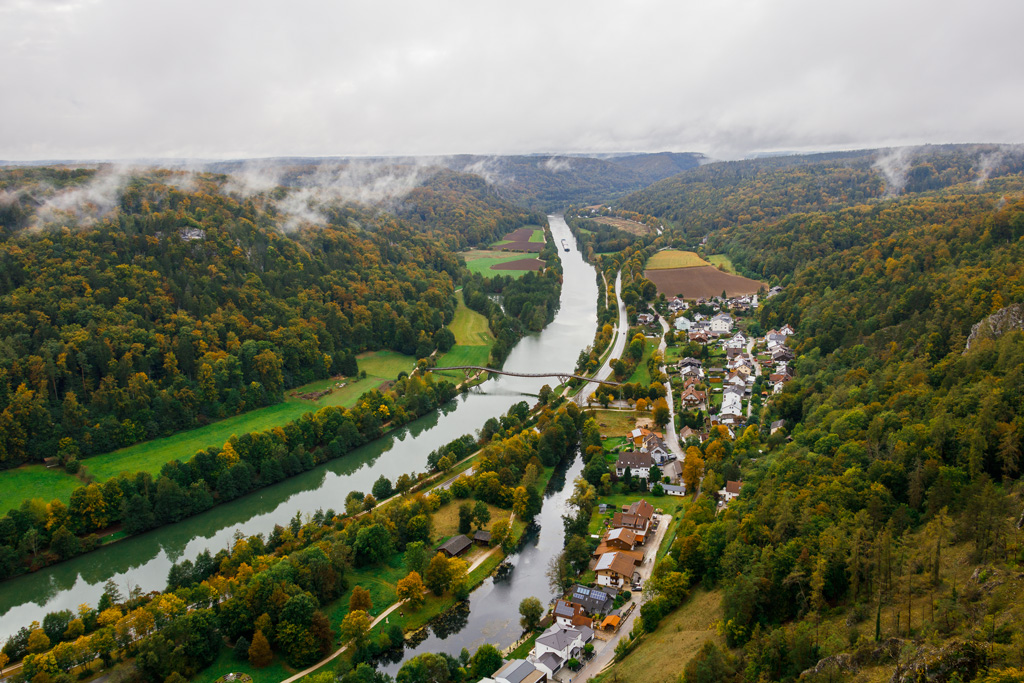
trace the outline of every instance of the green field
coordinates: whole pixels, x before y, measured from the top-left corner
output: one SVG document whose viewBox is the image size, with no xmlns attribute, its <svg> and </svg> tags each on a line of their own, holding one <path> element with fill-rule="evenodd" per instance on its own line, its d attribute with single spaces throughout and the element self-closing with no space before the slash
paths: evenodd
<svg viewBox="0 0 1024 683">
<path fill-rule="evenodd" d="M 0 515 L 5 514 L 10 509 L 19 507 L 24 499 L 39 498 L 48 502 L 55 498 L 68 501 L 73 490 L 82 484 L 80 480 L 68 474 L 61 468 L 47 468 L 43 465 L 34 464 L 0 472 Z"/>
<path fill-rule="evenodd" d="M 456 345 L 438 359 L 437 366 L 443 367 L 473 365 L 487 367 L 490 355 L 490 346 L 480 346 Z M 466 379 L 466 373 L 462 371 L 444 371 L 436 373 L 440 376 L 447 378 L 451 381 L 459 383 Z"/>
<path fill-rule="evenodd" d="M 494 337 L 490 331 L 487 318 L 479 313 L 471 310 L 465 305 L 462 290 L 456 292 L 457 306 L 454 317 L 449 327 L 456 339 L 456 344 L 461 345 L 474 346 L 493 345 Z"/>
<path fill-rule="evenodd" d="M 646 266 L 648 270 L 683 268 L 705 266 L 710 265 L 694 252 L 668 249 L 658 252 L 649 259 Z"/>
<path fill-rule="evenodd" d="M 708 255 L 708 261 L 713 265 L 717 267 L 721 265 L 725 272 L 735 275 L 741 275 L 736 270 L 733 265 L 730 258 L 726 254 Z"/>
<path fill-rule="evenodd" d="M 496 252 L 483 250 L 473 250 L 460 253 L 466 261 L 467 267 L 472 273 L 478 273 L 490 278 L 496 274 L 509 275 L 520 275 L 530 270 L 529 268 L 521 270 L 491 270 L 492 266 L 507 262 L 520 260 L 527 261 L 535 260 L 532 256 L 524 257 L 523 253 L 515 253 L 500 255 Z"/>
<path fill-rule="evenodd" d="M 124 471 L 146 471 L 156 475 L 165 463 L 175 459 L 188 460 L 199 450 L 214 446 L 220 447 L 233 435 L 265 430 L 280 426 L 306 413 L 328 405 L 353 406 L 360 395 L 388 380 L 394 380 L 401 371 L 410 371 L 415 365 L 414 358 L 390 351 L 362 353 L 358 358 L 359 368 L 367 373 L 366 378 L 351 382 L 316 401 L 302 399 L 297 395 L 323 390 L 337 384 L 339 380 L 330 379 L 320 380 L 289 391 L 285 402 L 224 419 L 201 427 L 85 459 L 82 463 L 97 480 L 104 481 Z M 67 503 L 71 492 L 82 483 L 59 468 L 47 469 L 40 465 L 30 465 L 0 472 L 0 511 L 16 507 L 26 498 L 38 497 L 48 501 L 56 497 Z"/>
<path fill-rule="evenodd" d="M 660 339 L 645 339 L 644 353 L 642 358 L 638 363 L 633 373 L 627 382 L 632 383 L 638 382 L 646 386 L 650 384 L 652 380 L 650 373 L 647 366 L 647 361 L 658 347 L 660 343 Z"/>
</svg>

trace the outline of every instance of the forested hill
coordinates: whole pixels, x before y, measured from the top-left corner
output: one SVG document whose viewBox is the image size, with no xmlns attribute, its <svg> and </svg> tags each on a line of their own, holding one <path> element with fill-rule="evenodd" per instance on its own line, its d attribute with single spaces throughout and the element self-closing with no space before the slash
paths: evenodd
<svg viewBox="0 0 1024 683">
<path fill-rule="evenodd" d="M 1024 542 L 1021 526 L 1024 417 L 1024 331 L 1010 329 L 964 346 L 973 325 L 1010 305 L 1024 303 L 1024 180 L 1019 157 L 1008 154 L 986 168 L 985 149 L 957 147 L 909 157 L 903 191 L 886 199 L 887 184 L 875 166 L 879 155 L 813 162 L 750 162 L 719 169 L 704 166 L 690 196 L 679 178 L 630 200 L 637 209 L 671 216 L 690 232 L 680 242 L 702 233 L 697 215 L 722 224 L 708 227 L 707 253 L 726 253 L 740 269 L 785 284 L 783 291 L 763 302 L 759 323 L 764 330 L 794 325 L 795 376 L 732 441 L 718 438 L 703 446 L 709 472 L 743 471 L 742 496 L 717 516 L 709 499 L 689 509 L 665 570 L 685 571 L 690 582 L 721 590 L 724 642 L 731 651 L 706 646 L 686 669 L 685 681 L 831 680 L 966 681 L 991 673 L 985 680 L 1021 680 L 1020 673 L 992 675 L 993 670 L 1019 667 L 1024 639 L 1024 607 L 1019 600 Z M 667 601 L 646 608 L 645 625 L 655 629 Z M 784 431 L 768 432 L 775 421 L 784 420 Z"/>
<path fill-rule="evenodd" d="M 518 204 L 547 212 L 562 208 L 569 204 L 595 203 L 646 187 L 654 182 L 673 175 L 682 170 L 696 167 L 704 159 L 703 155 L 692 153 L 659 153 L 612 157 L 603 159 L 583 156 L 509 156 L 487 157 L 465 155 L 446 158 L 444 163 L 450 168 L 480 175 L 493 185 L 499 194 Z"/>
<path fill-rule="evenodd" d="M 752 225 L 800 212 L 833 210 L 890 197 L 931 191 L 1024 170 L 1024 156 L 1017 150 L 988 145 L 950 145 L 764 158 L 707 164 L 660 181 L 617 202 L 618 208 L 659 216 L 679 226 L 688 240 L 696 240 L 717 229 L 735 225 Z"/>
<path fill-rule="evenodd" d="M 0 171 L 0 468 L 57 454 L 64 458 L 98 453 L 280 400 L 284 390 L 315 379 L 356 372 L 356 352 L 386 348 L 421 357 L 452 341 L 444 327 L 455 311 L 453 292 L 463 272 L 455 248 L 496 239 L 508 230 L 544 217 L 511 207 L 473 176 L 442 175 L 405 201 L 406 218 L 326 193 L 274 186 L 256 192 L 240 190 L 234 177 L 151 170 L 122 175 L 111 169 L 17 168 Z"/>
</svg>

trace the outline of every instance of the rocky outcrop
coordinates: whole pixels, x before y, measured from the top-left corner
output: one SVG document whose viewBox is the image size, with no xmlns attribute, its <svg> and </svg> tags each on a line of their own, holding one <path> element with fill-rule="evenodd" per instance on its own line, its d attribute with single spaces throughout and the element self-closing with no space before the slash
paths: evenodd
<svg viewBox="0 0 1024 683">
<path fill-rule="evenodd" d="M 986 662 L 986 654 L 983 648 L 974 642 L 969 641 L 950 644 L 937 652 L 920 652 L 904 665 L 896 667 L 889 683 L 946 683 L 954 678 L 954 674 L 958 675 L 960 680 L 972 680 Z"/>
<path fill-rule="evenodd" d="M 1013 304 L 997 311 L 974 325 L 965 345 L 964 354 L 968 352 L 974 342 L 983 339 L 994 339 L 1010 331 L 1024 329 L 1024 304 Z"/>
</svg>

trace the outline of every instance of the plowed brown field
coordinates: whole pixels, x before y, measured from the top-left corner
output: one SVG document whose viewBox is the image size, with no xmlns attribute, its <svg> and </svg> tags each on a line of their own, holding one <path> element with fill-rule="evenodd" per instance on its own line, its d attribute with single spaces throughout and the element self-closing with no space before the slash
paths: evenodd
<svg viewBox="0 0 1024 683">
<path fill-rule="evenodd" d="M 645 277 L 656 284 L 658 291 L 669 297 L 678 296 L 689 299 L 706 298 L 721 294 L 724 289 L 728 297 L 755 293 L 764 285 L 757 281 L 723 272 L 712 266 L 697 267 L 649 270 L 645 271 Z"/>
<path fill-rule="evenodd" d="M 545 262 L 538 259 L 533 259 L 527 258 L 502 262 L 491 266 L 491 270 L 516 270 L 521 271 L 528 270 L 539 271 L 544 267 Z"/>
</svg>

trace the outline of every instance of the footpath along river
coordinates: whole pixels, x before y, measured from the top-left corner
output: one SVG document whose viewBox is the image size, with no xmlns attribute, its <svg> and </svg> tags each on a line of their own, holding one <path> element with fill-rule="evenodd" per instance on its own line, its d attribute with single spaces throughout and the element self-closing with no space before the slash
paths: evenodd
<svg viewBox="0 0 1024 683">
<path fill-rule="evenodd" d="M 426 471 L 429 452 L 467 432 L 476 432 L 488 418 L 501 415 L 528 394 L 536 394 L 545 383 L 556 385 L 557 379 L 500 376 L 481 385 L 431 416 L 424 417 L 333 462 L 188 519 L 123 541 L 38 572 L 0 583 L 0 642 L 32 621 L 40 621 L 49 612 L 65 609 L 76 610 L 81 603 L 97 604 L 107 580 L 113 579 L 125 593 L 132 586 L 145 592 L 164 589 L 169 569 L 176 560 L 192 559 L 205 550 L 216 551 L 232 545 L 235 534 L 269 533 L 276 524 L 285 525 L 298 512 L 313 513 L 317 508 L 343 510 L 346 495 L 353 490 L 368 492 L 381 473 L 393 480 L 402 473 Z M 527 336 L 516 345 L 505 363 L 505 370 L 523 372 L 572 371 L 580 351 L 592 343 L 595 334 L 597 289 L 594 268 L 585 263 L 575 246 L 569 253 L 559 249 L 564 275 L 560 306 L 553 322 L 538 334 Z M 547 512 L 561 507 L 552 497 L 547 500 L 539 520 L 545 522 L 536 542 L 543 546 L 554 544 L 560 551 L 562 532 L 559 510 L 549 522 Z M 571 245 L 576 244 L 562 216 L 548 216 L 556 246 L 563 238 Z M 538 598 L 548 594 L 542 569 L 534 579 Z M 500 639 L 510 641 L 516 636 L 505 626 Z M 530 545 L 520 554 L 517 563 L 526 563 Z M 570 467 L 568 489 L 575 475 Z"/>
</svg>

